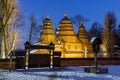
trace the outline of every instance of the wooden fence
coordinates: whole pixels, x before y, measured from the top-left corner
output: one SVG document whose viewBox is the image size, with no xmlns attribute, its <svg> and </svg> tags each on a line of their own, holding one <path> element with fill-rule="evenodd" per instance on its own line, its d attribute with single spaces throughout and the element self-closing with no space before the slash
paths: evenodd
<svg viewBox="0 0 120 80">
<path fill-rule="evenodd" d="M 94 58 L 61 58 L 61 59 L 60 63 L 61 67 L 70 66 L 94 66 L 95 65 Z M 120 65 L 120 58 L 98 58 L 98 65 Z"/>
<path fill-rule="evenodd" d="M 94 58 L 60 58 L 60 61 L 55 60 L 57 59 L 53 60 L 57 62 L 54 63 L 61 66 L 60 67 L 75 66 L 94 66 L 95 62 L 94 64 Z M 42 55 L 37 56 L 39 55 L 34 55 L 34 56 L 33 58 L 33 54 L 30 59 L 31 59 L 30 62 L 29 68 L 30 66 L 30 68 L 45 67 L 49 67 L 50 63 L 49 65 L 49 60 L 50 60 L 48 55 L 46 55 L 42 56 L 44 55 L 40 56 Z M 120 65 L 120 58 L 98 58 L 98 65 Z M 25 65 L 23 64 L 25 64 L 25 60 L 24 59 L 26 58 L 22 57 L 18 57 L 20 58 L 13 59 L 12 64 L 12 69 L 24 69 Z M 3 69 L 9 69 L 9 65 L 10 65 L 9 59 L 0 59 L 0 68 Z M 40 58 L 42 59 L 37 59 Z M 46 60 L 45 58 L 46 56 Z"/>
</svg>

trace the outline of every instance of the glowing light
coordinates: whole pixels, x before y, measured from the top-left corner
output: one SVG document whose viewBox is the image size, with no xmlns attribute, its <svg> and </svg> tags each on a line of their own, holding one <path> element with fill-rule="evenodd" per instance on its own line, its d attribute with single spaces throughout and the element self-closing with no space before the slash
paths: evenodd
<svg viewBox="0 0 120 80">
<path fill-rule="evenodd" d="M 58 41 L 59 44 L 61 44 L 61 41 Z"/>
<path fill-rule="evenodd" d="M 59 32 L 56 32 L 57 35 Z"/>
</svg>

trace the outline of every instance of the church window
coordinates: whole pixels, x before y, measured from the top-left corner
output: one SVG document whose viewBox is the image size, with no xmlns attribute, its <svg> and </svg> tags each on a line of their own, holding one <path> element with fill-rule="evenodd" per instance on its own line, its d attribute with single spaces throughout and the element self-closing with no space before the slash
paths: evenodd
<svg viewBox="0 0 120 80">
<path fill-rule="evenodd" d="M 77 49 L 77 45 L 75 45 L 74 48 Z"/>
</svg>

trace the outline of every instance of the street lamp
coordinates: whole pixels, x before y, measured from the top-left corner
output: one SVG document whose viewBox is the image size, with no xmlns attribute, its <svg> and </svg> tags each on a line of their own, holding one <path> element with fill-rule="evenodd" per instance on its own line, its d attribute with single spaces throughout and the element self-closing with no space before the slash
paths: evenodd
<svg viewBox="0 0 120 80">
<path fill-rule="evenodd" d="M 99 51 L 100 46 L 102 43 L 102 42 L 101 38 L 97 37 L 93 37 L 91 40 L 91 43 L 93 47 L 93 51 L 95 55 L 94 58 L 95 56 L 95 65 L 96 69 L 98 64 L 97 63 L 97 54 Z"/>
</svg>

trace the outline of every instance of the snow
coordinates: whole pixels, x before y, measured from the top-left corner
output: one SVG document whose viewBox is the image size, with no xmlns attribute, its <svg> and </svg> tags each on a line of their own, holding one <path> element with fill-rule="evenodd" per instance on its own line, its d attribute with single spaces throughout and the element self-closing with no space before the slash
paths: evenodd
<svg viewBox="0 0 120 80">
<path fill-rule="evenodd" d="M 70 67 L 56 68 L 52 69 L 46 68 L 35 69 L 23 70 L 12 70 L 12 72 L 10 72 L 6 70 L 0 70 L 0 80 L 120 80 L 120 65 L 113 65 L 109 66 L 102 66 L 100 67 L 104 67 L 108 68 L 109 72 L 110 73 L 105 74 L 101 74 L 85 73 L 84 71 L 84 67 Z"/>
</svg>

